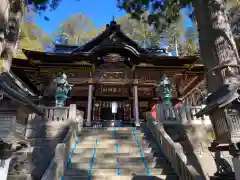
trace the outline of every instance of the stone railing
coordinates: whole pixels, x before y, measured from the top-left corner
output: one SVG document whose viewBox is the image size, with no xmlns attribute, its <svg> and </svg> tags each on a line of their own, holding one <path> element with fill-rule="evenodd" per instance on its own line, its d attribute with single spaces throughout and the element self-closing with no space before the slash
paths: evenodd
<svg viewBox="0 0 240 180">
<path fill-rule="evenodd" d="M 11 143 L 18 141 L 25 142 L 25 135 L 26 127 L 23 125 L 17 122 L 17 118 L 16 111 L 8 110 L 1 110 L 0 113 L 0 139 L 4 139 L 4 141 Z"/>
<path fill-rule="evenodd" d="M 44 114 L 44 119 L 49 122 L 64 122 L 75 121 L 76 119 L 76 112 L 77 114 L 76 104 L 71 104 L 70 106 L 64 107 L 44 107 L 46 106 L 40 107 L 43 110 Z M 31 118 L 29 119 L 35 119 L 33 118 L 29 117 Z"/>
<path fill-rule="evenodd" d="M 31 162 L 32 160 L 32 156 L 34 149 L 33 147 L 28 147 L 12 153 L 11 157 L 5 160 L 5 164 L 3 168 L 0 168 L 0 173 L 2 180 L 13 179 L 19 179 L 19 174 L 18 174 L 20 170 L 18 168 L 18 172 L 16 174 L 16 169 L 12 169 L 13 171 L 14 172 L 9 171 L 10 163 L 12 167 L 15 167 L 21 165 L 24 169 L 24 165 L 23 164 L 27 162 Z M 24 173 L 26 177 L 31 177 L 31 175 L 25 171 L 25 173 Z M 29 171 L 29 166 L 28 169 Z"/>
<path fill-rule="evenodd" d="M 161 148 L 163 151 L 166 157 L 169 161 L 172 167 L 175 171 L 178 176 L 181 180 L 203 180 L 204 178 L 200 176 L 200 175 L 193 166 L 187 164 L 187 158 L 183 151 L 182 147 L 179 143 L 175 143 L 169 136 L 165 131 L 162 124 L 152 117 L 151 113 L 147 113 L 146 115 L 148 128 L 152 133 L 156 139 L 157 143 Z"/>
<path fill-rule="evenodd" d="M 203 124 L 207 125 L 211 124 L 210 118 L 207 116 L 202 116 L 198 118 L 194 115 L 202 109 L 205 107 L 203 106 L 184 106 L 184 104 L 181 108 L 177 109 L 173 107 L 167 106 L 162 104 L 158 104 L 156 109 L 157 113 L 157 118 L 165 124 L 165 123 L 174 124 L 180 123 L 185 124 Z"/>
<path fill-rule="evenodd" d="M 31 162 L 33 157 L 32 156 L 34 149 L 33 147 L 28 147 L 12 153 L 11 157 L 8 160 L 10 161 L 5 161 L 5 163 L 10 163 L 8 164 L 9 165 L 5 164 L 4 168 L 7 168 L 5 169 L 6 175 L 7 175 L 5 179 L 1 175 L 2 180 L 13 179 L 19 179 L 19 175 L 18 173 L 22 171 L 18 169 L 17 173 L 16 170 L 17 169 L 11 168 L 13 169 L 9 169 L 10 165 L 12 167 L 16 167 L 20 165 L 20 163 L 22 167 L 19 167 L 24 169 L 24 176 L 27 177 L 31 177 L 31 174 L 29 174 L 28 170 L 30 170 L 30 167 L 25 165 L 26 162 Z M 3 171 L 3 169 L 0 170 Z M 26 169 L 24 168 L 28 168 Z"/>
<path fill-rule="evenodd" d="M 77 135 L 79 127 L 78 128 L 78 124 L 73 122 L 70 126 L 70 128 L 67 134 L 62 143 L 58 143 L 56 148 L 55 150 L 55 154 L 49 166 L 42 177 L 42 180 L 60 180 L 64 174 L 64 170 L 69 158 L 69 153 L 73 147 L 77 139 Z"/>
<path fill-rule="evenodd" d="M 76 115 L 69 115 L 69 119 L 75 118 L 74 120 L 70 121 L 70 127 L 67 134 L 64 139 L 62 143 L 58 143 L 55 150 L 55 154 L 49 166 L 42 177 L 42 180 L 49 180 L 49 179 L 53 180 L 57 180 L 61 179 L 64 174 L 64 169 L 67 164 L 71 150 L 76 142 L 78 134 L 81 130 L 82 130 L 84 118 L 83 120 L 84 113 L 82 111 L 76 110 L 75 112 L 74 108 L 75 106 L 69 107 L 71 113 L 77 112 L 74 114 Z"/>
</svg>

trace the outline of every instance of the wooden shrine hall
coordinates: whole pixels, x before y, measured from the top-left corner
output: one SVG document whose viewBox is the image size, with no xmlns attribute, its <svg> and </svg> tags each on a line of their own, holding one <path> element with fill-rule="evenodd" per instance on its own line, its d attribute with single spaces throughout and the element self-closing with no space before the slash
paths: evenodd
<svg viewBox="0 0 240 180">
<path fill-rule="evenodd" d="M 84 111 L 86 123 L 90 125 L 93 121 L 100 120 L 112 121 L 111 105 L 113 101 L 118 103 L 118 109 L 116 119 L 126 123 L 135 122 L 138 126 L 140 119 L 144 118 L 144 112 L 149 111 L 156 102 L 160 100 L 156 87 L 162 75 L 167 75 L 173 86 L 173 96 L 179 99 L 184 99 L 191 93 L 198 84 L 202 82 L 204 73 L 203 66 L 200 61 L 196 56 L 186 57 L 181 57 L 167 56 L 160 53 L 156 50 L 143 48 L 123 33 L 119 25 L 113 20 L 101 34 L 82 46 L 74 46 L 62 44 L 55 45 L 55 50 L 51 52 L 42 52 L 26 50 L 22 50 L 26 56 L 28 60 L 17 59 L 13 59 L 11 71 L 20 79 L 36 94 L 41 97 L 40 104 L 47 106 L 54 106 L 55 101 L 54 97 L 56 88 L 53 82 L 54 78 L 63 72 L 68 76 L 68 82 L 74 85 L 71 93 L 71 97 L 68 102 L 76 104 L 80 110 Z"/>
</svg>

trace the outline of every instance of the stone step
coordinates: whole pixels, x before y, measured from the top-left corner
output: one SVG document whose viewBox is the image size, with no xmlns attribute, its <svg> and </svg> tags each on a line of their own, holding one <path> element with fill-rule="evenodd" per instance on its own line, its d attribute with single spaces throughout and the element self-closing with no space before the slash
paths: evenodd
<svg viewBox="0 0 240 180">
<path fill-rule="evenodd" d="M 114 148 L 97 148 L 96 150 L 96 154 L 101 154 L 114 153 L 118 154 L 117 153 L 133 153 L 134 156 L 134 153 L 140 153 L 140 149 L 139 148 L 135 146 L 136 147 L 131 147 L 131 146 L 129 147 L 120 147 L 118 148 L 118 152 L 116 152 L 116 149 Z M 87 153 L 92 154 L 92 153 L 94 149 L 95 148 L 83 148 L 85 149 L 79 148 L 78 147 L 74 150 L 74 154 L 82 154 L 84 153 L 89 154 Z M 152 148 L 142 148 L 142 151 L 145 153 L 143 154 L 147 153 L 151 153 L 152 152 Z"/>
<path fill-rule="evenodd" d="M 97 143 L 98 145 L 103 144 L 107 144 L 115 146 L 117 142 L 117 144 L 123 146 L 121 145 L 130 146 L 137 146 L 138 144 L 142 146 L 153 146 L 146 141 L 147 140 L 142 139 L 138 139 L 138 141 L 134 140 L 124 140 L 120 139 L 122 140 L 108 139 L 89 139 L 91 140 L 81 139 L 80 137 L 80 140 L 77 145 L 82 145 L 91 144 L 95 144 Z"/>
<path fill-rule="evenodd" d="M 104 134 L 92 135 L 92 134 L 89 136 L 82 137 L 85 139 L 83 140 L 94 140 L 98 139 L 99 140 L 111 139 L 122 140 L 136 140 L 136 137 L 131 135 L 118 135 L 115 137 L 111 136 L 113 135 Z M 143 139 L 145 139 L 145 137 L 143 136 L 138 136 L 137 138 L 138 140 Z"/>
<path fill-rule="evenodd" d="M 140 162 L 142 163 L 134 164 L 125 164 L 120 166 L 117 162 L 117 159 L 116 161 L 112 163 L 104 162 L 84 163 L 71 163 L 70 167 L 72 168 L 83 169 L 90 169 L 91 166 L 93 170 L 94 169 L 118 169 L 116 168 L 120 167 L 128 169 L 137 169 L 141 168 L 144 169 L 145 167 L 144 163 Z"/>
<path fill-rule="evenodd" d="M 103 140 L 98 140 L 99 145 L 104 144 L 108 144 L 113 146 L 117 144 L 122 145 L 136 145 L 136 140 L 122 140 L 110 139 L 107 139 Z M 96 139 L 87 140 L 83 138 L 80 137 L 80 142 L 79 140 L 78 145 L 83 145 L 96 144 Z M 138 142 L 140 145 L 141 146 L 150 146 L 150 143 L 145 140 L 141 139 L 139 139 Z"/>
<path fill-rule="evenodd" d="M 138 158 L 142 158 L 141 154 L 139 153 L 137 153 L 133 155 L 130 153 L 118 153 L 114 152 L 114 153 L 101 154 L 97 154 L 97 152 L 95 158 L 105 159 L 118 158 L 123 159 L 121 158 L 125 159 Z M 84 159 L 91 159 L 92 157 L 92 152 L 90 153 L 85 153 L 77 154 L 73 153 L 72 155 L 72 159 L 77 159 L 73 161 L 77 162 L 79 159 L 79 162 L 85 162 Z M 151 153 L 147 153 L 143 155 L 147 158 L 151 158 L 155 155 Z M 159 158 L 161 159 L 165 157 L 158 157 L 159 160 Z M 84 160 L 81 160 L 82 159 Z"/>
<path fill-rule="evenodd" d="M 55 144 L 56 143 L 60 143 L 62 139 L 61 138 L 49 137 L 47 138 L 28 138 L 28 142 L 29 142 L 31 146 L 48 146 L 53 143 Z"/>
<path fill-rule="evenodd" d="M 99 176 L 93 176 L 92 175 L 91 180 L 166 180 L 168 176 L 164 175 L 151 176 L 143 175 L 126 176 L 116 176 L 118 175 L 112 176 L 103 175 Z M 68 176 L 64 177 L 64 180 L 87 180 L 90 178 L 87 176 Z"/>
<path fill-rule="evenodd" d="M 27 137 L 25 138 L 46 138 L 57 137 L 55 138 L 60 137 L 62 137 L 64 133 L 65 134 L 67 131 L 67 129 L 61 130 L 62 131 L 54 130 L 46 130 L 42 129 L 36 130 L 32 129 L 28 129 L 26 132 L 25 136 Z"/>
<path fill-rule="evenodd" d="M 94 163 L 114 163 L 118 162 L 120 164 L 130 164 L 143 163 L 143 157 L 141 156 L 135 157 L 131 157 L 122 155 L 108 156 L 106 157 L 99 155 L 94 158 Z M 92 158 L 92 156 L 86 156 L 78 155 L 74 154 L 72 157 L 71 162 L 74 163 L 80 163 L 84 162 L 86 163 L 91 162 Z M 148 162 L 149 163 L 156 163 L 157 159 L 157 157 L 154 157 L 150 154 L 146 155 L 148 156 L 144 156 L 144 160 Z"/>
<path fill-rule="evenodd" d="M 88 148 L 115 148 L 113 149 L 125 147 L 126 148 L 133 148 L 137 147 L 136 141 L 135 143 L 134 141 L 130 144 L 120 143 L 114 142 L 116 143 L 106 143 L 104 140 L 103 142 L 99 142 L 99 144 L 97 144 L 94 142 L 88 143 L 90 142 L 78 143 L 76 147 L 79 148 L 83 149 Z M 139 144 L 141 148 L 147 148 L 149 147 L 150 149 L 150 145 L 143 142 L 139 142 L 138 144 Z"/>
<path fill-rule="evenodd" d="M 64 125 L 61 123 L 45 122 L 37 121 L 33 121 L 35 122 L 29 122 L 26 126 L 27 129 L 47 129 L 52 130 L 61 129 L 67 127 L 67 123 L 66 125 Z"/>
<path fill-rule="evenodd" d="M 132 169 L 134 168 L 126 169 L 122 168 L 118 170 L 119 169 L 92 169 L 92 175 L 95 176 L 99 176 L 103 175 L 110 176 L 114 176 L 118 174 L 118 171 L 120 171 L 121 176 L 131 176 L 135 174 L 140 175 L 146 175 L 146 170 L 143 166 L 143 168 L 138 168 Z M 65 176 L 85 176 L 89 174 L 89 171 L 87 170 L 79 169 L 75 168 L 65 169 Z M 155 175 L 159 175 L 163 174 L 163 169 L 161 168 L 157 168 L 151 169 L 150 167 L 149 172 L 150 170 L 150 175 L 154 176 Z"/>
<path fill-rule="evenodd" d="M 104 134 L 104 133 L 113 135 L 118 134 L 127 134 L 132 135 L 136 134 L 137 135 L 144 134 L 143 132 L 139 131 L 135 131 L 135 133 L 134 133 L 131 131 L 120 131 L 122 130 L 117 131 L 113 130 L 101 129 L 92 129 L 94 130 L 87 129 L 89 130 L 84 129 L 79 133 L 83 134 L 85 133 L 89 134 L 87 133 L 96 134 Z"/>
<path fill-rule="evenodd" d="M 128 152 L 121 152 L 115 153 L 117 152 L 102 153 L 98 151 L 96 151 L 95 157 L 110 157 L 115 156 L 113 157 L 122 156 L 128 156 L 129 158 L 134 157 L 141 157 L 141 155 L 140 151 L 138 152 L 132 152 L 134 153 Z M 91 156 L 92 158 L 92 151 L 90 152 L 86 151 L 81 153 L 76 153 L 74 151 L 73 156 L 77 154 L 80 155 L 80 154 L 84 157 L 88 157 Z M 144 156 L 154 156 L 154 153 L 152 152 L 148 153 L 144 153 Z"/>
<path fill-rule="evenodd" d="M 156 168 L 157 166 L 157 162 L 150 162 L 144 161 L 142 160 L 134 163 L 130 162 L 131 163 L 127 163 L 121 162 L 123 163 L 117 163 L 117 159 L 114 159 L 113 157 L 113 161 L 109 161 L 99 162 L 100 161 L 95 162 L 95 160 L 93 164 L 89 163 L 92 161 L 88 161 L 88 163 L 83 162 L 79 163 L 80 162 L 73 163 L 73 161 L 70 165 L 71 168 L 88 169 L 91 167 L 94 169 L 115 169 L 119 168 L 124 169 L 132 169 L 145 168 L 145 164 L 149 165 L 148 166 L 148 168 Z M 160 167 L 162 167 L 161 165 Z"/>
<path fill-rule="evenodd" d="M 7 180 L 32 180 L 31 174 L 19 174 L 17 175 L 8 175 Z"/>
<path fill-rule="evenodd" d="M 113 131 L 111 132 L 115 131 L 120 132 L 120 131 L 125 132 L 132 132 L 132 127 L 108 127 L 96 128 L 88 127 L 84 127 L 83 130 L 83 132 L 92 131 L 90 132 L 99 131 Z M 137 129 L 136 131 L 138 131 Z"/>
</svg>

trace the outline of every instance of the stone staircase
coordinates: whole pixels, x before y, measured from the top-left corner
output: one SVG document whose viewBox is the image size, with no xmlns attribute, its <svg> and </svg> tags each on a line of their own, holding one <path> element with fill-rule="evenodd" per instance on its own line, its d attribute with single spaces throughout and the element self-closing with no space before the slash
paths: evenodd
<svg viewBox="0 0 240 180">
<path fill-rule="evenodd" d="M 64 180 L 89 180 L 93 179 L 100 180 L 111 180 L 115 179 L 128 180 L 142 179 L 163 180 L 178 180 L 178 179 L 167 161 L 161 152 L 152 141 L 152 137 L 142 128 L 138 129 L 130 127 L 126 127 L 122 128 L 84 128 L 77 140 L 69 155 L 69 158 L 64 171 Z"/>
</svg>

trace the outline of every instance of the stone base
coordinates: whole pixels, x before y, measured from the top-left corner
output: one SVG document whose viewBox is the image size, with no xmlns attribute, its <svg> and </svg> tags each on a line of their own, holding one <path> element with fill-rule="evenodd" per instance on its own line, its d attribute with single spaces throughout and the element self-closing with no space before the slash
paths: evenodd
<svg viewBox="0 0 240 180">
<path fill-rule="evenodd" d="M 105 120 L 104 122 L 104 126 L 107 127 L 122 127 L 122 120 Z"/>
<path fill-rule="evenodd" d="M 92 125 L 92 123 L 90 122 L 85 122 L 85 126 L 87 127 L 91 127 Z"/>
<path fill-rule="evenodd" d="M 140 122 L 135 122 L 135 126 L 137 127 L 140 127 Z"/>
</svg>

